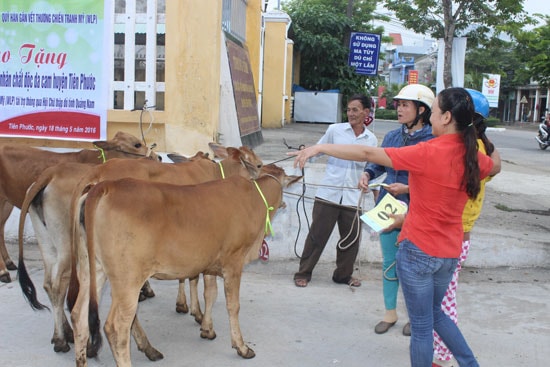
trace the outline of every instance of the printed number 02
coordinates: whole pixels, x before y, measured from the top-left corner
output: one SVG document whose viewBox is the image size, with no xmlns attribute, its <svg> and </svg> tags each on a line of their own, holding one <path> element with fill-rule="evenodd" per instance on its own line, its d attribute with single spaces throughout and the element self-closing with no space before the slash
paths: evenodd
<svg viewBox="0 0 550 367">
<path fill-rule="evenodd" d="M 397 210 L 397 208 L 394 208 L 391 203 L 387 203 L 389 204 L 386 204 L 383 211 L 378 212 L 378 217 L 383 220 L 385 220 L 385 221 L 390 219 L 388 212 L 392 214 L 396 214 Z"/>
</svg>

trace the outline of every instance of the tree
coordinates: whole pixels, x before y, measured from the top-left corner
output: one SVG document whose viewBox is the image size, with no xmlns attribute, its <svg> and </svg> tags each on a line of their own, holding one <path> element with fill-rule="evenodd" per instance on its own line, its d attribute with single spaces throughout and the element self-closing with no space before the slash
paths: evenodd
<svg viewBox="0 0 550 367">
<path fill-rule="evenodd" d="M 536 28 L 531 31 L 521 31 L 516 34 L 517 43 L 516 54 L 519 59 L 525 62 L 526 68 L 517 71 L 527 79 L 532 78 L 538 82 L 542 87 L 550 87 L 550 17 L 545 17 L 546 24 Z"/>
<path fill-rule="evenodd" d="M 292 20 L 291 37 L 294 42 L 294 47 L 300 54 L 300 85 L 307 89 L 320 91 L 332 89 L 338 89 L 346 96 L 356 93 L 365 91 L 366 84 L 378 82 L 366 76 L 356 74 L 353 68 L 347 65 L 349 49 L 349 39 L 351 32 L 364 32 L 382 34 L 383 30 L 380 26 L 374 29 L 370 23 L 372 19 L 377 0 L 291 0 L 284 3 L 283 9 L 288 13 Z"/>
<path fill-rule="evenodd" d="M 469 47 L 466 54 L 465 67 L 466 71 L 464 85 L 465 87 L 480 90 L 482 85 L 483 78 L 488 74 L 498 74 L 501 76 L 500 85 L 502 89 L 512 89 L 517 86 L 527 84 L 530 79 L 523 74 L 518 72 L 525 69 L 525 63 L 517 55 L 515 51 L 516 42 L 500 39 L 491 39 L 493 40 Z"/>
<path fill-rule="evenodd" d="M 485 42 L 492 38 L 498 38 L 502 33 L 512 34 L 518 31 L 526 24 L 534 22 L 523 10 L 523 0 L 454 0 L 385 0 L 386 8 L 395 12 L 397 18 L 401 20 L 405 27 L 421 34 L 429 34 L 436 39 L 442 38 L 444 42 L 444 65 L 443 76 L 445 88 L 452 86 L 451 62 L 453 41 L 455 37 L 464 36 L 480 42 Z"/>
</svg>

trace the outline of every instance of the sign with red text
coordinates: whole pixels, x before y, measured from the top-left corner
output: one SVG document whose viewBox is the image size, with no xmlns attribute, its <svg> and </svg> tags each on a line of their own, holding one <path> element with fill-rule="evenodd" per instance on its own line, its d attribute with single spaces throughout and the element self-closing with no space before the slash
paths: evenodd
<svg viewBox="0 0 550 367">
<path fill-rule="evenodd" d="M 418 71 L 416 70 L 410 70 L 408 74 L 408 84 L 418 84 Z"/>
<path fill-rule="evenodd" d="M 107 50 L 111 50 L 113 42 L 111 14 L 112 10 L 112 0 L 91 0 L 71 1 L 61 0 L 39 1 L 18 1 L 0 0 L 0 136 L 79 140 L 98 140 L 106 138 L 106 118 L 112 56 Z"/>
</svg>

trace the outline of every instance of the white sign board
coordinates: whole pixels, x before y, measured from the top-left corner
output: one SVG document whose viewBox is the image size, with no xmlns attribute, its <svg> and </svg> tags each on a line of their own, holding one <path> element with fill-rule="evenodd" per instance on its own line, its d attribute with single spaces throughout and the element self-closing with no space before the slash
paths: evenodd
<svg viewBox="0 0 550 367">
<path fill-rule="evenodd" d="M 483 78 L 482 87 L 482 94 L 487 98 L 490 107 L 494 108 L 498 107 L 499 94 L 500 84 L 500 74 L 487 74 L 487 76 Z"/>
</svg>

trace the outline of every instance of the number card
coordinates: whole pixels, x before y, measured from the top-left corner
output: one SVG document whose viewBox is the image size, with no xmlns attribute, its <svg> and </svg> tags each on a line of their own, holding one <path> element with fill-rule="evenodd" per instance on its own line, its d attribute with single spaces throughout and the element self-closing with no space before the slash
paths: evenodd
<svg viewBox="0 0 550 367">
<path fill-rule="evenodd" d="M 377 232 L 379 232 L 388 227 L 394 222 L 394 219 L 389 216 L 389 214 L 404 214 L 407 212 L 408 208 L 407 204 L 397 199 L 388 193 L 384 197 L 374 208 L 363 214 L 360 218 L 364 222 Z"/>
</svg>

